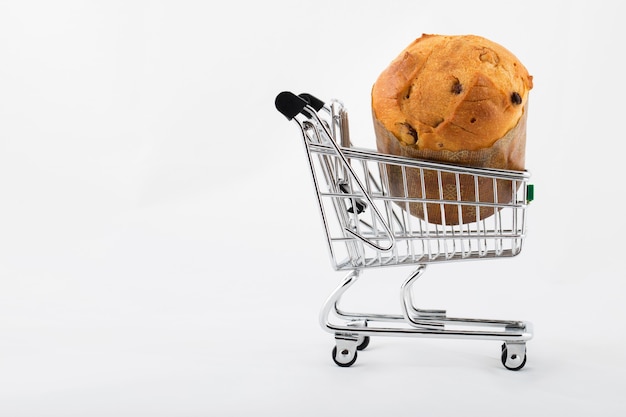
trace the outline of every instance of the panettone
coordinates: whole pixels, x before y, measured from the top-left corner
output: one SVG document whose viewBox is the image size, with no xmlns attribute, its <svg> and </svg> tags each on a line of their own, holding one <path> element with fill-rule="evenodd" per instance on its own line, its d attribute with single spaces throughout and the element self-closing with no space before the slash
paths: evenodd
<svg viewBox="0 0 626 417">
<path fill-rule="evenodd" d="M 403 50 L 379 76 L 372 88 L 372 111 L 379 152 L 475 167 L 520 170 L 525 168 L 526 118 L 529 91 L 532 87 L 532 77 L 518 59 L 509 51 L 500 45 L 482 37 L 473 35 L 423 35 Z M 406 174 L 409 197 L 433 199 L 456 200 L 459 195 L 465 200 L 490 203 L 509 203 L 513 194 L 513 186 L 505 181 L 498 181 L 495 194 L 492 180 L 482 182 L 476 191 L 474 178 L 463 175 L 458 182 L 453 175 L 444 175 L 440 186 L 434 173 L 421 176 L 418 169 L 409 169 Z M 434 223 L 454 224 L 471 222 L 495 213 L 492 207 L 483 207 L 478 214 L 474 205 L 463 205 L 459 217 L 459 205 L 448 204 L 428 204 L 426 214 L 422 203 L 410 204 L 410 213 Z M 402 174 L 393 170 L 389 174 L 389 187 L 393 195 L 404 196 L 405 190 Z M 421 180 L 425 183 L 425 195 L 422 195 Z"/>
</svg>

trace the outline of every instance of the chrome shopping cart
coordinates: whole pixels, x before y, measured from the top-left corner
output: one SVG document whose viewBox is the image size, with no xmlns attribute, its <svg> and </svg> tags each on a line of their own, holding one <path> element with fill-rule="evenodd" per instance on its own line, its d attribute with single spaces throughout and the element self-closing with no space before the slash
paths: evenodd
<svg viewBox="0 0 626 417">
<path fill-rule="evenodd" d="M 336 344 L 331 356 L 337 365 L 347 367 L 355 363 L 358 351 L 365 349 L 372 336 L 403 336 L 502 340 L 501 362 L 509 370 L 519 370 L 526 364 L 526 342 L 532 338 L 532 324 L 522 321 L 449 318 L 444 310 L 421 310 L 414 305 L 412 286 L 423 273 L 428 264 L 476 259 L 491 259 L 511 257 L 520 253 L 525 235 L 527 206 L 534 196 L 527 172 L 481 169 L 400 157 L 352 147 L 349 136 L 347 110 L 336 100 L 326 103 L 309 94 L 282 92 L 276 97 L 275 106 L 285 117 L 296 122 L 300 127 L 312 176 L 333 267 L 339 271 L 350 271 L 326 301 L 320 313 L 320 323 L 324 329 L 334 334 Z M 401 314 L 371 314 L 350 312 L 340 309 L 340 299 L 365 269 L 410 265 L 415 268 L 400 288 Z M 435 189 L 437 195 L 426 192 L 426 188 Z"/>
</svg>

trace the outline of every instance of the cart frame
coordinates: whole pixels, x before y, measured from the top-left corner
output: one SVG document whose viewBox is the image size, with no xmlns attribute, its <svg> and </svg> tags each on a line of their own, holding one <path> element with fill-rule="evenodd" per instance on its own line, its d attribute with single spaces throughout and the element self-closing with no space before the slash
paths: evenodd
<svg viewBox="0 0 626 417">
<path fill-rule="evenodd" d="M 419 309 L 413 300 L 413 285 L 424 273 L 428 264 L 469 260 L 483 260 L 517 256 L 521 251 L 526 231 L 526 208 L 534 196 L 529 172 L 466 167 L 451 164 L 405 158 L 353 147 L 350 140 L 347 111 L 341 102 L 334 100 L 327 104 L 311 95 L 282 92 L 276 97 L 275 106 L 285 116 L 299 125 L 315 189 L 332 265 L 335 270 L 349 272 L 327 299 L 318 315 L 321 327 L 334 335 L 336 344 L 332 351 L 332 358 L 337 365 L 344 367 L 353 365 L 357 358 L 357 352 L 366 348 L 372 336 L 392 336 L 492 340 L 502 341 L 501 362 L 509 370 L 519 370 L 526 365 L 526 342 L 533 337 L 532 324 L 524 321 L 459 318 L 448 317 L 445 310 Z M 348 312 L 340 308 L 341 298 L 358 280 L 366 268 L 413 265 L 413 270 L 400 287 L 401 314 L 379 314 Z M 439 199 L 425 194 L 425 179 L 429 173 L 438 180 Z M 392 169 L 401 176 L 404 191 L 399 194 L 391 189 L 389 175 Z M 474 183 L 474 198 L 461 197 L 461 182 Z M 442 224 L 430 224 L 427 213 L 434 208 L 441 211 Z M 421 181 L 422 192 L 417 195 L 408 191 L 409 178 Z M 458 223 L 446 225 L 446 215 L 450 208 L 459 212 Z M 445 177 L 453 179 L 453 196 L 444 196 Z M 475 217 L 468 221 L 460 214 L 465 207 L 475 207 Z M 478 196 L 486 186 L 494 196 L 486 201 Z M 415 203 L 424 208 L 420 219 L 410 210 Z M 498 198 L 503 189 L 512 196 L 509 202 Z M 481 214 L 486 208 L 492 214 L 485 216 Z"/>
</svg>

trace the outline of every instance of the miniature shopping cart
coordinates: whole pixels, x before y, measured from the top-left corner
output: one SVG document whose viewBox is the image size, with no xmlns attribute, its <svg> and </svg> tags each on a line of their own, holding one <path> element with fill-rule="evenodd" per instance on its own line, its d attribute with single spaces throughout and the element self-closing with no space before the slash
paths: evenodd
<svg viewBox="0 0 626 417">
<path fill-rule="evenodd" d="M 339 271 L 350 271 L 326 301 L 320 313 L 320 323 L 324 329 L 334 334 L 336 344 L 332 352 L 333 362 L 342 367 L 352 366 L 357 358 L 357 353 L 369 344 L 371 336 L 404 336 L 493 340 L 502 341 L 501 361 L 508 370 L 519 370 L 526 364 L 526 342 L 532 338 L 531 323 L 520 321 L 448 318 L 445 310 L 421 310 L 414 305 L 412 286 L 423 273 L 428 264 L 479 259 L 495 259 L 515 256 L 521 251 L 526 229 L 526 207 L 534 196 L 527 172 L 472 168 L 384 154 L 351 146 L 346 108 L 338 101 L 326 103 L 311 95 L 282 92 L 276 97 L 275 106 L 284 116 L 300 125 L 333 267 Z M 364 269 L 411 265 L 413 270 L 401 287 L 401 314 L 370 314 L 349 312 L 341 309 L 339 303 L 342 296 L 354 284 Z M 439 192 L 434 196 L 425 191 L 432 188 Z"/>
</svg>

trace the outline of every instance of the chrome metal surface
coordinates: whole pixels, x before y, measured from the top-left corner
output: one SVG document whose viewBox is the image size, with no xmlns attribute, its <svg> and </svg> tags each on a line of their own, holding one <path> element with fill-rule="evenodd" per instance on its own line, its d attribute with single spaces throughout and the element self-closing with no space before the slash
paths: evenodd
<svg viewBox="0 0 626 417">
<path fill-rule="evenodd" d="M 518 370 L 525 366 L 526 360 L 526 344 L 518 342 L 505 342 L 502 347 L 503 350 L 502 355 L 502 362 L 504 366 L 508 369 L 513 370 Z"/>
<path fill-rule="evenodd" d="M 413 296 L 415 283 L 424 273 L 428 264 L 469 260 L 481 260 L 512 257 L 520 253 L 526 232 L 526 211 L 529 201 L 527 192 L 530 175 L 526 172 L 468 167 L 400 157 L 352 147 L 349 134 L 347 112 L 341 102 L 333 101 L 317 111 L 308 105 L 294 118 L 301 130 L 332 264 L 335 269 L 349 272 L 327 299 L 319 314 L 320 326 L 335 335 L 336 344 L 332 357 L 339 366 L 351 366 L 356 359 L 357 349 L 364 349 L 369 342 L 368 336 L 400 336 L 499 340 L 505 342 L 502 349 L 502 364 L 509 369 L 522 369 L 526 360 L 526 342 L 532 338 L 532 324 L 522 321 L 447 317 L 446 310 L 421 309 L 415 306 Z M 391 266 L 413 266 L 413 271 L 400 287 L 400 314 L 361 313 L 342 310 L 339 305 L 343 296 L 357 282 L 363 270 Z M 424 177 L 436 178 L 439 197 L 427 196 Z M 409 192 L 409 172 L 420 174 L 411 176 L 412 182 L 417 178 L 421 193 Z M 461 182 L 473 184 L 473 195 L 461 197 Z M 467 221 L 462 213 L 466 207 L 474 207 L 475 217 Z M 412 214 L 411 206 L 418 204 L 423 208 L 421 217 Z M 456 198 L 450 196 L 450 184 L 443 181 L 444 176 L 452 180 L 452 188 L 456 190 Z M 456 223 L 445 216 L 452 212 L 458 214 Z M 390 172 L 396 173 L 394 181 L 395 192 L 391 188 Z M 499 198 L 499 192 L 506 196 L 511 195 L 510 202 Z M 438 216 L 442 219 L 437 224 L 428 220 Z M 291 116 L 291 107 L 285 112 Z M 449 189 L 444 199 L 445 187 Z"/>
<path fill-rule="evenodd" d="M 328 298 L 321 309 L 319 316 L 320 325 L 328 331 L 337 335 L 351 335 L 356 338 L 360 335 L 379 336 L 401 336 L 495 340 L 507 341 L 507 343 L 524 342 L 532 339 L 532 324 L 527 322 L 512 320 L 502 320 L 447 317 L 444 310 L 420 310 L 414 306 L 411 297 L 407 293 L 424 270 L 423 266 L 418 266 L 417 270 L 411 273 L 401 290 L 403 314 L 392 314 L 348 313 L 338 308 L 343 295 L 359 280 L 360 270 L 350 271 Z M 365 326 L 358 326 L 359 320 L 368 324 Z M 394 323 L 386 326 L 382 323 Z"/>
</svg>

